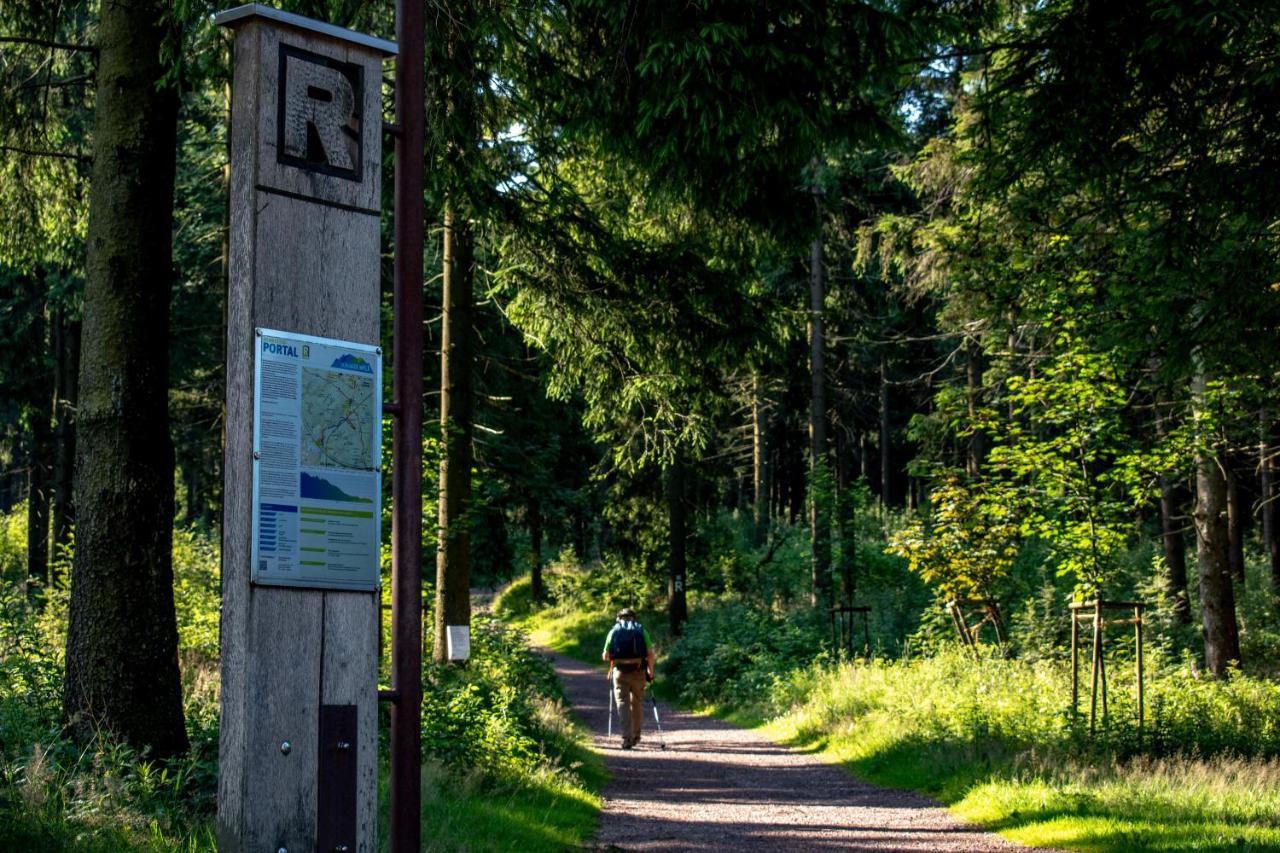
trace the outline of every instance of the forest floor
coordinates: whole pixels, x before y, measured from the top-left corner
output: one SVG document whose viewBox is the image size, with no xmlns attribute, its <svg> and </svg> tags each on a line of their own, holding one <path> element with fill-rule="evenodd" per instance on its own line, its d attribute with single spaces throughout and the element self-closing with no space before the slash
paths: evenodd
<svg viewBox="0 0 1280 853">
<path fill-rule="evenodd" d="M 1009 851 L 1029 849 L 960 821 L 935 802 L 919 794 L 870 785 L 802 751 L 781 746 L 752 731 L 706 716 L 658 705 L 667 748 L 663 749 L 652 719 L 652 703 L 646 700 L 646 725 L 641 743 L 633 750 L 621 751 L 615 718 L 613 739 L 608 738 L 609 692 L 602 670 L 562 655 L 550 655 L 574 711 L 593 733 L 595 748 L 604 755 L 611 779 L 602 793 L 604 805 L 596 841 L 598 850 L 811 851 L 824 849 L 930 851 Z"/>
</svg>

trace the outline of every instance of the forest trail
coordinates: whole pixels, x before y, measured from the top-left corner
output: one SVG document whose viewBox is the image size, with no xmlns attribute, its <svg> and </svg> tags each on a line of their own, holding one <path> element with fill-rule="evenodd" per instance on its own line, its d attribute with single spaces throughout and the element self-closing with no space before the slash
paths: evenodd
<svg viewBox="0 0 1280 853">
<path fill-rule="evenodd" d="M 560 655 L 550 655 L 574 711 L 593 733 L 595 748 L 603 754 L 612 778 L 602 793 L 604 802 L 597 850 L 800 851 L 828 850 L 977 851 L 1023 851 L 1030 850 L 963 822 L 920 794 L 872 786 L 814 758 L 769 741 L 754 732 L 705 716 L 676 710 L 658 703 L 667 749 L 662 751 L 653 722 L 652 705 L 646 698 L 646 723 L 642 742 L 632 751 L 621 751 L 617 735 L 607 738 L 608 687 L 601 670 Z"/>
</svg>

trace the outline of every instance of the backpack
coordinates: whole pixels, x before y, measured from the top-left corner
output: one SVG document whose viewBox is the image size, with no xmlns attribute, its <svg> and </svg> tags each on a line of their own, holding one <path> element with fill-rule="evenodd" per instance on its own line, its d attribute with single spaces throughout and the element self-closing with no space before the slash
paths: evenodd
<svg viewBox="0 0 1280 853">
<path fill-rule="evenodd" d="M 609 659 L 646 659 L 648 650 L 642 626 L 637 620 L 620 620 L 616 625 L 610 640 L 609 651 Z"/>
</svg>

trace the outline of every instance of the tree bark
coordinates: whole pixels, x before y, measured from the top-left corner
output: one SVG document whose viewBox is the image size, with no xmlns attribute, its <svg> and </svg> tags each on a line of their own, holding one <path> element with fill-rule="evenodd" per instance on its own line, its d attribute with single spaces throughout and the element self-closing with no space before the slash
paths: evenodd
<svg viewBox="0 0 1280 853">
<path fill-rule="evenodd" d="M 1237 460 L 1234 453 L 1227 453 L 1222 456 L 1226 467 L 1227 508 L 1228 518 L 1228 550 L 1230 573 L 1235 583 L 1243 588 L 1246 582 L 1245 571 L 1244 546 L 1245 529 L 1248 513 L 1242 493 L 1239 470 L 1235 464 Z"/>
<path fill-rule="evenodd" d="M 34 351 L 38 356 L 31 366 L 35 387 L 30 409 L 27 479 L 28 512 L 27 517 L 27 562 L 28 596 L 37 597 L 49 584 L 49 537 L 52 440 L 51 417 L 54 377 L 47 365 L 48 344 L 46 337 L 45 297 L 43 293 L 38 293 L 30 333 Z M 44 289 L 43 277 L 38 277 L 35 284 L 40 291 Z"/>
<path fill-rule="evenodd" d="M 64 718 L 70 733 L 85 742 L 101 727 L 159 758 L 187 750 L 178 663 L 171 555 L 173 512 L 173 450 L 168 431 L 168 363 L 163 342 L 168 341 L 177 92 L 163 81 L 166 70 L 161 58 L 168 4 L 140 1 L 103 4 L 100 14 L 82 349 L 77 437 L 75 498 L 77 521 L 64 688 Z"/>
<path fill-rule="evenodd" d="M 977 420 L 982 386 L 983 364 L 981 349 L 975 340 L 969 338 L 966 342 L 966 392 L 968 417 L 972 426 Z M 971 477 L 978 476 L 987 454 L 987 438 L 985 432 L 973 426 L 973 432 L 969 439 L 966 463 L 966 472 Z"/>
<path fill-rule="evenodd" d="M 767 534 L 769 517 L 765 467 L 767 458 L 766 443 L 766 407 L 761 379 L 758 373 L 753 375 L 752 392 L 752 427 L 753 449 L 752 485 L 753 503 L 753 540 L 756 547 L 764 543 Z"/>
<path fill-rule="evenodd" d="M 1200 447 L 1196 450 L 1196 504 L 1194 514 L 1198 545 L 1199 583 L 1206 668 L 1216 676 L 1224 676 L 1231 665 L 1241 660 L 1234 594 L 1230 572 L 1226 481 L 1218 455 L 1204 447 L 1205 437 L 1201 437 Z M 1193 401 L 1197 407 L 1201 407 L 1208 382 L 1202 367 L 1197 367 L 1192 382 Z"/>
<path fill-rule="evenodd" d="M 1184 624 L 1191 624 L 1191 615 L 1187 589 L 1187 574 L 1184 542 L 1180 519 L 1181 513 L 1180 488 L 1169 475 L 1162 474 L 1159 478 L 1160 491 L 1161 537 L 1166 568 L 1165 585 L 1167 594 L 1170 598 L 1175 619 Z"/>
<path fill-rule="evenodd" d="M 55 557 L 70 544 L 74 518 L 75 415 L 78 403 L 78 371 L 80 351 L 80 322 L 68 318 L 68 310 L 64 306 L 58 310 L 55 326 L 55 354 L 56 358 L 54 416 L 55 414 L 53 471 L 52 540 Z M 51 572 L 51 583 L 56 581 Z"/>
<path fill-rule="evenodd" d="M 892 498 L 891 491 L 892 476 L 891 469 L 889 387 L 887 375 L 887 359 L 882 355 L 880 362 L 879 409 L 879 431 L 881 482 L 881 502 L 883 507 L 889 507 Z"/>
<path fill-rule="evenodd" d="M 1166 568 L 1165 583 L 1166 593 L 1171 601 L 1174 617 L 1179 623 L 1190 624 L 1192 620 L 1187 590 L 1187 574 L 1184 541 L 1181 524 L 1184 491 L 1169 473 L 1163 473 L 1159 476 L 1160 500 L 1161 538 Z M 1167 428 L 1164 415 L 1157 412 L 1156 419 L 1157 436 L 1162 440 L 1166 434 Z"/>
<path fill-rule="evenodd" d="M 1276 427 L 1272 422 L 1268 411 L 1264 408 L 1260 413 L 1261 430 L 1259 466 L 1261 486 L 1261 504 L 1260 509 L 1263 545 L 1269 559 L 1272 593 L 1280 597 L 1280 531 L 1277 527 L 1276 498 L 1277 467 L 1276 458 L 1277 449 L 1274 442 Z"/>
<path fill-rule="evenodd" d="M 474 411 L 472 310 L 474 271 L 473 240 L 469 220 L 450 204 L 446 207 L 444 219 L 444 282 L 441 357 L 441 434 L 446 447 L 440 461 L 438 510 L 439 514 L 434 651 L 434 660 L 447 661 L 447 625 L 470 626 L 469 535 L 467 509 L 470 502 Z"/>
<path fill-rule="evenodd" d="M 543 531 L 543 521 L 540 501 L 536 498 L 531 498 L 527 506 L 528 522 L 528 530 L 530 541 L 531 579 L 531 592 L 534 602 L 542 602 L 545 597 L 541 562 Z"/>
<path fill-rule="evenodd" d="M 820 233 L 811 243 L 811 266 L 809 326 L 811 388 L 809 422 L 809 513 L 812 559 L 811 602 L 814 607 L 831 605 L 832 600 L 831 556 L 829 502 L 830 498 L 830 472 L 827 449 L 823 310 L 825 298 L 823 271 L 823 244 Z"/>
<path fill-rule="evenodd" d="M 687 620 L 687 510 L 685 498 L 685 461 L 678 451 L 666 473 L 666 482 L 669 528 L 668 606 L 670 630 L 673 636 L 680 636 L 684 624 Z"/>
</svg>

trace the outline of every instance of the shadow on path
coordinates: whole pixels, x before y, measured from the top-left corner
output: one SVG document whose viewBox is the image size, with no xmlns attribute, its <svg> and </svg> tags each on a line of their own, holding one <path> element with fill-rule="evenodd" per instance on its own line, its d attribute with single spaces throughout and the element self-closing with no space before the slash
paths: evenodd
<svg viewBox="0 0 1280 853">
<path fill-rule="evenodd" d="M 612 742 L 606 737 L 609 709 L 609 687 L 602 670 L 559 655 L 549 654 L 576 714 L 593 731 L 595 748 L 603 753 L 613 778 L 603 793 L 604 809 L 597 839 L 599 849 L 732 851 L 891 850 L 916 851 L 1008 851 L 1028 849 L 963 823 L 923 795 L 872 786 L 814 758 L 770 742 L 754 732 L 709 717 L 678 711 L 659 703 L 667 749 L 660 748 L 650 700 L 646 698 L 646 724 L 641 744 L 631 751 L 620 750 L 616 719 Z"/>
</svg>

